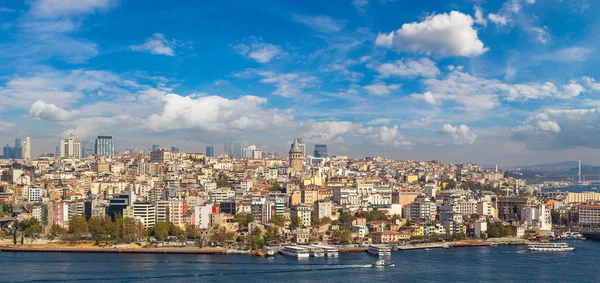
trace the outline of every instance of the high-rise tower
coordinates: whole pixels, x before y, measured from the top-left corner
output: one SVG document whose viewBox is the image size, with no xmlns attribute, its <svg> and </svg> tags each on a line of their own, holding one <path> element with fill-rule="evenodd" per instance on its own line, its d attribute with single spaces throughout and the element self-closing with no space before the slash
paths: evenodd
<svg viewBox="0 0 600 283">
<path fill-rule="evenodd" d="M 294 170 L 298 172 L 302 172 L 303 170 L 303 154 L 299 144 L 298 138 L 295 138 L 293 143 L 289 152 L 289 166 Z"/>
<path fill-rule="evenodd" d="M 22 145 L 22 158 L 27 160 L 31 160 L 31 142 L 30 137 L 26 137 L 25 140 Z"/>
</svg>

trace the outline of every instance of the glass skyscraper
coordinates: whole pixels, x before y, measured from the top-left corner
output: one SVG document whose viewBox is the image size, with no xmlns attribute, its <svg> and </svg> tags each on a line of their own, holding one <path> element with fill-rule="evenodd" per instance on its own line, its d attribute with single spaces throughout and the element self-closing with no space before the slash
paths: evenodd
<svg viewBox="0 0 600 283">
<path fill-rule="evenodd" d="M 230 141 L 226 141 L 225 144 L 225 153 L 226 153 L 228 158 L 232 158 L 233 156 L 233 152 L 232 143 Z"/>
<path fill-rule="evenodd" d="M 233 144 L 233 156 L 234 158 L 238 158 L 242 157 L 242 151 L 241 142 L 237 141 L 234 141 Z"/>
<path fill-rule="evenodd" d="M 206 156 L 209 157 L 214 157 L 214 147 L 212 146 L 207 146 L 206 149 Z"/>
<path fill-rule="evenodd" d="M 95 143 L 95 155 L 100 156 L 113 156 L 115 153 L 115 144 L 112 136 L 98 136 Z"/>
<path fill-rule="evenodd" d="M 330 156 L 329 155 L 327 151 L 327 145 L 325 144 L 315 144 L 314 149 L 314 157 L 322 158 L 326 158 Z"/>
</svg>

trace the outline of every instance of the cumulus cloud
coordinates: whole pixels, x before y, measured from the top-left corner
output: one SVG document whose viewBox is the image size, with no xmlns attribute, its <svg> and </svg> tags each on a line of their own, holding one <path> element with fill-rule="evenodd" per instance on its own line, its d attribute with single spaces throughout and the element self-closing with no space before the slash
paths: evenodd
<svg viewBox="0 0 600 283">
<path fill-rule="evenodd" d="M 365 124 L 374 125 L 382 125 L 389 124 L 391 121 L 391 119 L 387 118 L 380 118 L 372 120 L 371 120 L 365 123 Z"/>
<path fill-rule="evenodd" d="M 175 40 L 170 41 L 166 39 L 164 35 L 160 33 L 156 33 L 151 37 L 147 39 L 146 38 L 146 42 L 140 45 L 134 45 L 130 46 L 130 50 L 134 51 L 147 52 L 152 54 L 159 55 L 174 56 L 175 54 L 174 50 L 176 46 Z"/>
<path fill-rule="evenodd" d="M 0 133 L 7 133 L 11 132 L 16 128 L 16 124 L 11 122 L 6 122 L 0 121 Z"/>
<path fill-rule="evenodd" d="M 436 65 L 437 64 L 428 58 L 422 58 L 418 60 L 412 59 L 402 60 L 398 60 L 393 62 L 387 63 L 382 64 L 376 67 L 377 72 L 384 78 L 393 77 L 393 76 L 400 77 L 414 77 L 418 76 L 429 77 L 433 77 L 437 76 L 440 72 Z"/>
<path fill-rule="evenodd" d="M 46 103 L 42 101 L 38 100 L 31 107 L 29 112 L 29 116 L 35 119 L 38 119 L 50 121 L 64 121 L 72 119 L 79 115 L 79 111 L 68 111 L 61 108 L 55 105 L 50 103 Z"/>
<path fill-rule="evenodd" d="M 543 26 L 545 27 L 534 27 L 531 29 L 534 33 L 536 36 L 536 40 L 542 43 L 548 43 L 550 40 L 550 35 L 549 35 L 547 27 Z"/>
<path fill-rule="evenodd" d="M 582 79 L 585 85 L 590 89 L 596 91 L 600 91 L 600 83 L 597 83 L 595 79 L 590 77 L 584 76 Z"/>
<path fill-rule="evenodd" d="M 583 61 L 588 60 L 592 52 L 589 48 L 578 46 L 573 46 L 571 47 L 566 47 L 553 52 L 548 53 L 540 55 L 533 57 L 536 59 L 549 61 L 566 62 L 579 61 Z"/>
<path fill-rule="evenodd" d="M 69 16 L 75 16 L 93 13 L 97 11 L 105 11 L 117 5 L 117 0 L 59 0 L 61 1 L 53 0 L 38 0 L 36 1 L 31 1 L 31 7 L 29 13 L 35 17 L 46 18 L 55 18 Z"/>
<path fill-rule="evenodd" d="M 450 124 L 444 124 L 442 128 L 441 127 L 441 132 L 451 135 L 453 140 L 453 143 L 461 145 L 464 144 L 473 144 L 478 136 L 471 132 L 470 128 L 466 125 L 462 124 L 458 126 L 454 126 Z"/>
<path fill-rule="evenodd" d="M 243 43 L 232 46 L 232 49 L 239 54 L 246 57 L 254 60 L 261 63 L 266 63 L 270 61 L 278 56 L 283 53 L 282 49 L 278 46 L 272 44 L 261 42 L 261 38 L 252 37 L 248 43 Z"/>
<path fill-rule="evenodd" d="M 317 32 L 324 33 L 331 33 L 338 32 L 344 28 L 347 22 L 335 19 L 327 16 L 321 15 L 317 16 L 299 15 L 293 15 L 292 18 L 295 21 L 303 24 Z"/>
<path fill-rule="evenodd" d="M 508 84 L 498 80 L 477 77 L 462 71 L 460 68 L 455 68 L 445 77 L 441 79 L 432 78 L 424 80 L 426 90 L 432 94 L 431 98 L 435 98 L 436 103 L 443 101 L 452 101 L 461 105 L 462 110 L 477 111 L 483 111 L 492 109 L 500 104 L 500 99 L 508 101 L 522 101 L 545 98 L 566 99 L 570 99 L 579 95 L 585 91 L 584 87 L 573 80 L 566 85 L 558 86 L 551 82 L 534 83 Z M 425 100 L 425 95 L 417 95 L 410 98 Z M 430 102 L 434 101 L 429 99 Z"/>
<path fill-rule="evenodd" d="M 527 148 L 533 150 L 561 150 L 579 147 L 600 148 L 600 144 L 597 142 L 600 138 L 600 116 L 597 109 L 547 109 L 530 117 L 519 126 L 512 129 L 513 133 L 513 138 L 524 142 Z"/>
<path fill-rule="evenodd" d="M 368 5 L 369 1 L 370 0 L 352 0 L 352 4 L 356 9 L 358 12 L 362 12 L 361 13 L 366 11 L 366 5 Z"/>
<path fill-rule="evenodd" d="M 474 8 L 475 10 L 475 14 L 474 23 L 485 26 L 487 25 L 487 22 L 484 17 L 481 9 L 479 6 L 475 6 Z"/>
<path fill-rule="evenodd" d="M 415 93 L 410 95 L 410 98 L 414 100 L 421 101 L 431 105 L 435 105 L 436 103 L 436 101 L 432 93 L 430 92 L 426 92 L 422 94 L 419 94 Z"/>
<path fill-rule="evenodd" d="M 267 99 L 254 96 L 244 96 L 237 99 L 228 99 L 218 96 L 206 96 L 200 97 L 182 96 L 175 94 L 168 94 L 163 97 L 164 106 L 160 114 L 151 115 L 148 119 L 148 125 L 151 130 L 158 132 L 163 132 L 171 130 L 190 129 L 198 129 L 217 132 L 252 130 L 262 130 L 285 125 L 293 118 L 289 110 L 268 109 L 263 106 L 267 103 Z"/>
<path fill-rule="evenodd" d="M 393 49 L 399 51 L 404 51 L 416 53 L 437 54 L 441 56 L 462 56 L 469 57 L 481 55 L 488 50 L 483 43 L 478 37 L 477 32 L 473 27 L 474 22 L 471 16 L 455 11 L 448 13 L 432 15 L 428 17 L 422 22 L 416 22 L 403 24 L 401 28 L 388 34 L 379 34 L 376 40 L 376 45 Z"/>
<path fill-rule="evenodd" d="M 0 87 L 0 98 L 4 103 L 0 104 L 0 108 L 9 107 L 25 109 L 29 109 L 32 104 L 39 100 L 56 105 L 63 108 L 75 104 L 86 96 L 92 96 L 102 92 L 106 98 L 115 95 L 123 97 L 129 94 L 128 88 L 139 88 L 139 86 L 131 81 L 122 79 L 113 73 L 108 71 L 86 70 L 78 69 L 67 72 L 55 70 L 46 70 L 42 72 L 31 74 L 27 76 L 17 76 L 7 81 L 5 85 Z"/>
<path fill-rule="evenodd" d="M 494 23 L 495 24 L 500 26 L 504 26 L 508 24 L 508 21 L 506 17 L 498 14 L 491 13 L 489 14 L 488 15 L 488 19 Z"/>
<path fill-rule="evenodd" d="M 388 85 L 384 83 L 373 83 L 375 84 L 368 85 L 363 87 L 368 93 L 373 95 L 380 96 L 385 96 L 390 94 L 394 91 L 400 89 L 400 84 L 392 84 Z"/>
<path fill-rule="evenodd" d="M 404 128 L 411 129 L 418 128 L 423 128 L 428 126 L 434 122 L 435 120 L 435 115 L 431 115 L 422 118 L 404 123 L 399 127 Z"/>
<path fill-rule="evenodd" d="M 276 89 L 272 94 L 277 95 L 288 98 L 296 98 L 302 95 L 307 96 L 304 92 L 304 89 L 312 87 L 318 82 L 317 78 L 313 76 L 306 76 L 298 74 L 292 73 L 279 74 L 272 72 L 265 71 L 261 71 L 257 74 L 263 78 L 259 81 L 262 83 L 275 85 Z"/>
<path fill-rule="evenodd" d="M 354 123 L 347 121 L 325 121 L 321 122 L 307 123 L 307 127 L 302 136 L 308 141 L 317 142 L 327 142 L 331 141 L 338 142 L 343 142 L 343 136 L 352 136 L 363 137 L 374 144 L 380 146 L 386 146 L 403 149 L 408 149 L 412 147 L 412 143 L 404 139 L 398 131 L 398 126 L 389 127 L 384 125 L 380 127 L 366 127 L 359 123 Z"/>
<path fill-rule="evenodd" d="M 382 146 L 388 146 L 394 148 L 401 148 L 408 149 L 412 148 L 412 143 L 404 139 L 400 134 L 398 130 L 398 126 L 396 125 L 392 127 L 383 126 L 377 129 L 378 128 L 372 129 L 368 129 L 373 132 L 368 137 L 375 145 Z"/>
</svg>

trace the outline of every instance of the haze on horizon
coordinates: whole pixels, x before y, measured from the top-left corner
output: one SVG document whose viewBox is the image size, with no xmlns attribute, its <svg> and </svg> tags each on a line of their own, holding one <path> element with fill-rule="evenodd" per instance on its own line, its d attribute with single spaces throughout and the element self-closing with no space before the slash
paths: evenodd
<svg viewBox="0 0 600 283">
<path fill-rule="evenodd" d="M 206 145 L 213 145 L 217 154 L 224 141 L 240 141 L 245 145 L 254 144 L 267 151 L 279 150 L 285 157 L 294 136 L 303 138 L 310 153 L 315 143 L 326 143 L 331 154 L 358 158 L 375 155 L 395 159 L 436 160 L 510 166 L 582 160 L 584 164 L 600 165 L 600 129 L 597 43 L 600 25 L 600 9 L 590 1 L 582 0 L 429 1 L 357 0 L 329 1 L 193 2 L 144 1 L 144 5 L 129 1 L 107 0 L 46 0 L 16 1 L 0 0 L 0 59 L 0 144 L 13 144 L 15 138 L 31 137 L 33 156 L 54 151 L 60 140 L 73 132 L 78 140 L 90 140 L 99 135 L 113 135 L 119 151 L 133 147 L 148 149 L 153 144 L 178 147 L 183 151 L 203 152 Z"/>
</svg>

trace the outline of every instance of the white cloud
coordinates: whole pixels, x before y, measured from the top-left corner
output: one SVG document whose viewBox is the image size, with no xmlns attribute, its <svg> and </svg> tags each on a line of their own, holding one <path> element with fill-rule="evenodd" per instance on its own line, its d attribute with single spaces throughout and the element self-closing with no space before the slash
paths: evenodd
<svg viewBox="0 0 600 283">
<path fill-rule="evenodd" d="M 105 11 L 117 5 L 117 0 L 38 0 L 31 2 L 31 8 L 29 12 L 33 16 L 41 18 L 55 18 L 71 16 L 76 16 L 93 13 L 97 11 Z"/>
<path fill-rule="evenodd" d="M 301 23 L 318 32 L 325 33 L 333 33 L 338 32 L 344 28 L 346 24 L 346 21 L 338 20 L 327 16 L 321 15 L 317 16 L 297 15 L 293 15 L 292 18 L 295 21 Z"/>
<path fill-rule="evenodd" d="M 420 128 L 424 128 L 428 126 L 434 122 L 435 120 L 435 115 L 431 115 L 422 118 L 404 123 L 399 127 L 404 128 L 411 129 Z"/>
<path fill-rule="evenodd" d="M 429 77 L 433 77 L 437 76 L 440 72 L 436 65 L 436 63 L 431 60 L 427 58 L 422 58 L 418 60 L 412 59 L 402 60 L 398 60 L 394 62 L 381 64 L 375 68 L 380 73 L 381 77 L 385 78 L 394 76 L 403 77 L 414 77 L 418 76 Z"/>
<path fill-rule="evenodd" d="M 596 148 L 600 148 L 600 144 L 597 142 L 600 138 L 600 117 L 598 109 L 546 109 L 541 112 L 530 117 L 519 126 L 513 129 L 513 138 L 523 141 L 528 149 L 536 150 L 559 150 L 579 147 Z"/>
<path fill-rule="evenodd" d="M 290 111 L 286 110 L 282 111 L 275 109 L 267 109 L 263 106 L 267 103 L 267 99 L 254 96 L 244 96 L 237 99 L 228 99 L 217 96 L 210 96 L 198 97 L 182 96 L 175 94 L 168 94 L 163 97 L 164 105 L 163 109 L 160 114 L 151 115 L 148 119 L 148 127 L 154 131 L 161 132 L 184 129 L 198 129 L 216 132 L 239 131 L 249 130 L 256 131 L 281 127 L 287 125 L 293 118 Z"/>
<path fill-rule="evenodd" d="M 488 15 L 488 19 L 494 23 L 495 24 L 500 26 L 504 26 L 508 24 L 508 21 L 506 17 L 498 14 L 491 13 L 489 14 Z"/>
<path fill-rule="evenodd" d="M 31 107 L 29 112 L 29 116 L 35 119 L 38 119 L 50 121 L 66 121 L 74 118 L 79 115 L 79 111 L 68 111 L 61 108 L 55 105 L 50 103 L 46 103 L 42 101 L 38 100 Z"/>
<path fill-rule="evenodd" d="M 442 128 L 441 127 L 441 132 L 452 135 L 453 143 L 461 145 L 464 144 L 473 144 L 478 136 L 471 132 L 470 128 L 466 125 L 462 124 L 458 126 L 453 126 L 450 124 L 444 124 Z"/>
<path fill-rule="evenodd" d="M 487 22 L 484 17 L 481 9 L 478 5 L 474 7 L 475 11 L 475 16 L 474 23 L 485 26 L 487 25 Z"/>
<path fill-rule="evenodd" d="M 152 54 L 160 55 L 173 56 L 175 55 L 174 49 L 176 45 L 174 40 L 170 41 L 166 39 L 164 35 L 160 33 L 156 33 L 151 37 L 147 39 L 146 38 L 146 42 L 140 45 L 133 45 L 129 47 L 133 51 L 148 52 Z"/>
<path fill-rule="evenodd" d="M 261 42 L 261 38 L 251 37 L 249 44 L 243 43 L 232 46 L 233 50 L 241 55 L 249 58 L 261 63 L 266 63 L 270 61 L 278 56 L 283 53 L 282 49 L 279 46 L 267 43 Z"/>
<path fill-rule="evenodd" d="M 390 123 L 391 121 L 391 119 L 387 118 L 380 118 L 372 120 L 371 120 L 365 123 L 365 124 L 374 125 L 385 125 Z"/>
<path fill-rule="evenodd" d="M 368 5 L 369 1 L 370 0 L 352 0 L 352 4 L 356 9 L 359 12 L 365 12 L 366 10 L 365 6 Z"/>
<path fill-rule="evenodd" d="M 386 146 L 403 149 L 408 149 L 412 147 L 412 143 L 404 139 L 400 134 L 398 130 L 398 126 L 389 127 L 384 125 L 380 127 L 365 127 L 361 124 L 344 121 L 327 121 L 310 123 L 310 120 L 305 123 L 308 126 L 302 135 L 305 140 L 312 142 L 343 142 L 343 136 L 354 136 L 363 137 L 370 141 L 374 144 L 380 146 Z"/>
<path fill-rule="evenodd" d="M 408 149 L 412 148 L 412 144 L 410 141 L 406 141 L 400 134 L 398 130 L 398 126 L 396 125 L 392 127 L 383 126 L 378 129 L 369 129 L 374 132 L 367 137 L 376 145 L 381 146 L 388 146 L 394 148 L 401 148 Z"/>
<path fill-rule="evenodd" d="M 536 36 L 536 40 L 542 43 L 548 43 L 550 40 L 550 35 L 549 35 L 547 27 L 543 26 L 545 27 L 534 27 L 531 29 L 534 33 Z"/>
<path fill-rule="evenodd" d="M 526 3 L 529 4 L 535 4 L 536 0 L 526 0 Z"/>
<path fill-rule="evenodd" d="M 426 92 L 422 94 L 420 94 L 414 93 L 410 95 L 410 98 L 414 100 L 421 101 L 431 105 L 435 105 L 436 103 L 436 101 L 432 93 L 430 92 Z"/>
<path fill-rule="evenodd" d="M 469 57 L 481 55 L 488 50 L 477 36 L 477 32 L 473 27 L 474 22 L 471 16 L 455 11 L 447 13 L 428 16 L 423 22 L 417 23 L 416 22 L 403 24 L 401 28 L 388 34 L 379 34 L 376 40 L 376 45 L 393 49 L 399 51 L 406 51 L 416 53 L 424 53 L 428 54 L 435 53 L 442 56 L 462 56 Z"/>
<path fill-rule="evenodd" d="M 600 91 L 600 83 L 597 83 L 595 79 L 590 77 L 584 76 L 582 79 L 585 85 L 592 90 L 596 91 Z"/>
<path fill-rule="evenodd" d="M 0 121 L 0 133 L 9 133 L 13 131 L 16 127 L 16 124 L 11 122 L 4 122 Z"/>
<path fill-rule="evenodd" d="M 387 85 L 384 83 L 373 83 L 375 84 L 368 85 L 363 87 L 368 93 L 374 95 L 379 96 L 383 96 L 388 95 L 394 91 L 400 89 L 400 84 L 393 84 Z"/>
<path fill-rule="evenodd" d="M 498 80 L 492 79 L 487 79 L 471 75 L 456 68 L 443 79 L 432 78 L 424 80 L 426 91 L 430 92 L 435 99 L 436 103 L 444 101 L 452 101 L 462 105 L 459 109 L 471 111 L 482 111 L 492 109 L 500 104 L 499 98 L 508 101 L 522 101 L 545 98 L 568 99 L 578 96 L 586 90 L 581 85 L 573 81 L 566 85 L 558 87 L 554 84 L 550 82 L 540 83 L 534 83 L 508 84 Z M 426 97 L 418 94 L 410 98 L 425 100 Z"/>
<path fill-rule="evenodd" d="M 578 61 L 586 61 L 590 56 L 592 52 L 589 48 L 577 46 L 570 47 L 566 47 L 553 52 L 533 57 L 537 59 L 549 61 L 565 62 Z"/>
<path fill-rule="evenodd" d="M 304 93 L 304 89 L 314 87 L 318 80 L 315 76 L 301 76 L 303 75 L 293 73 L 279 74 L 270 72 L 261 71 L 257 74 L 264 78 L 259 81 L 262 83 L 275 85 L 276 89 L 272 94 L 273 94 L 288 98 L 297 98 L 300 96 L 308 96 Z"/>
</svg>

